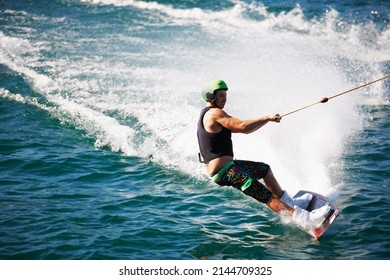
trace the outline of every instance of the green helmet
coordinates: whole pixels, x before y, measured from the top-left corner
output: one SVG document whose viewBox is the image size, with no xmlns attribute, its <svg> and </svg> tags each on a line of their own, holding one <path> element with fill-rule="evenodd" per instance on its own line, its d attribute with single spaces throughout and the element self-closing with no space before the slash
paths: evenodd
<svg viewBox="0 0 390 280">
<path fill-rule="evenodd" d="M 214 100 L 215 96 L 215 91 L 223 89 L 224 90 L 228 90 L 228 87 L 226 83 L 222 80 L 215 80 L 210 82 L 209 82 L 207 86 L 202 90 L 202 95 L 203 99 L 207 102 L 211 102 Z"/>
</svg>

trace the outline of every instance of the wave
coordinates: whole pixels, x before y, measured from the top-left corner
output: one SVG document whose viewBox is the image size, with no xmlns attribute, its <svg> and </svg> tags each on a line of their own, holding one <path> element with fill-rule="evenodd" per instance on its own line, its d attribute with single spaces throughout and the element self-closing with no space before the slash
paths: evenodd
<svg viewBox="0 0 390 280">
<path fill-rule="evenodd" d="M 193 8 L 174 8 L 173 5 L 163 4 L 153 1 L 149 2 L 133 0 L 80 0 L 83 2 L 94 4 L 136 8 L 140 10 L 150 10 L 157 13 L 161 17 L 165 16 L 166 19 L 163 24 L 185 24 L 190 25 L 199 24 L 211 32 L 219 33 L 225 31 L 240 32 L 239 37 L 246 35 L 251 37 L 256 34 L 261 35 L 265 33 L 270 33 L 273 35 L 291 33 L 297 38 L 301 37 L 314 37 L 317 39 L 323 39 L 329 42 L 333 41 L 335 45 L 343 47 L 342 43 L 346 43 L 347 48 L 354 47 L 357 54 L 361 54 L 360 58 L 381 62 L 389 60 L 389 55 L 386 48 L 390 39 L 390 29 L 386 24 L 383 30 L 371 21 L 364 23 L 350 23 L 341 19 L 339 12 L 332 8 L 327 9 L 324 15 L 320 17 L 314 17 L 308 20 L 299 4 L 290 11 L 282 11 L 277 14 L 273 12 L 269 11 L 268 7 L 261 3 L 252 2 L 248 3 L 241 1 L 231 1 L 231 6 L 224 9 L 214 10 L 201 9 L 197 7 Z M 372 51 L 376 50 L 375 54 L 367 57 L 360 52 L 367 48 Z"/>
<path fill-rule="evenodd" d="M 38 73 L 26 65 L 30 64 L 22 57 L 24 56 L 39 53 L 40 49 L 32 44 L 27 39 L 23 39 L 15 37 L 5 35 L 0 30 L 0 63 L 7 66 L 7 67 L 16 72 L 24 75 L 29 78 L 32 83 L 36 86 L 38 90 L 44 90 L 52 84 L 52 80 L 48 76 Z"/>
</svg>

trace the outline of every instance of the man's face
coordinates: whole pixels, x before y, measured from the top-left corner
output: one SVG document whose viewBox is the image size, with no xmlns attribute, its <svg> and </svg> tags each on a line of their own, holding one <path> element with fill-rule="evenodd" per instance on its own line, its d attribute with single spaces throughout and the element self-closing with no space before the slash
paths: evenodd
<svg viewBox="0 0 390 280">
<path fill-rule="evenodd" d="M 223 109 L 226 103 L 227 99 L 227 90 L 218 90 L 214 93 L 216 93 L 216 99 L 215 104 L 218 108 Z"/>
</svg>

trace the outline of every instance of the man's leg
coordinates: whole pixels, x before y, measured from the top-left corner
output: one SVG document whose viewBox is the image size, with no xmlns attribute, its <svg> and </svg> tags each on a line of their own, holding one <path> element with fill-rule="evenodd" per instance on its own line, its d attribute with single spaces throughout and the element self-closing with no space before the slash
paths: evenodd
<svg viewBox="0 0 390 280">
<path fill-rule="evenodd" d="M 266 186 L 274 195 L 277 199 L 279 199 L 283 196 L 284 192 L 278 182 L 274 176 L 273 172 L 272 172 L 271 168 L 270 168 L 267 174 L 263 179 Z"/>
<path fill-rule="evenodd" d="M 312 198 L 312 194 L 305 194 L 300 197 L 294 199 L 290 197 L 288 193 L 281 188 L 278 182 L 274 176 L 272 171 L 270 167 L 268 174 L 263 178 L 263 179 L 267 188 L 273 193 L 275 197 L 291 207 L 295 206 L 295 205 L 300 207 L 301 208 L 305 209 L 310 202 Z"/>
</svg>

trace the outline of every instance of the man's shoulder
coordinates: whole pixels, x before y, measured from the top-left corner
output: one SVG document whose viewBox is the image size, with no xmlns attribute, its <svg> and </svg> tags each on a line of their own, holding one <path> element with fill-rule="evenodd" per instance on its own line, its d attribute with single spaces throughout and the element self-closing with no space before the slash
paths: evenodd
<svg viewBox="0 0 390 280">
<path fill-rule="evenodd" d="M 205 114 L 208 114 L 216 117 L 220 117 L 228 115 L 221 109 L 216 107 L 212 107 L 214 108 L 210 108 L 210 110 Z"/>
<path fill-rule="evenodd" d="M 210 110 L 208 110 L 204 116 L 204 121 L 207 126 L 207 124 L 210 126 L 220 125 L 219 122 L 221 119 L 226 117 L 226 114 L 222 109 L 218 108 L 210 108 Z"/>
</svg>

